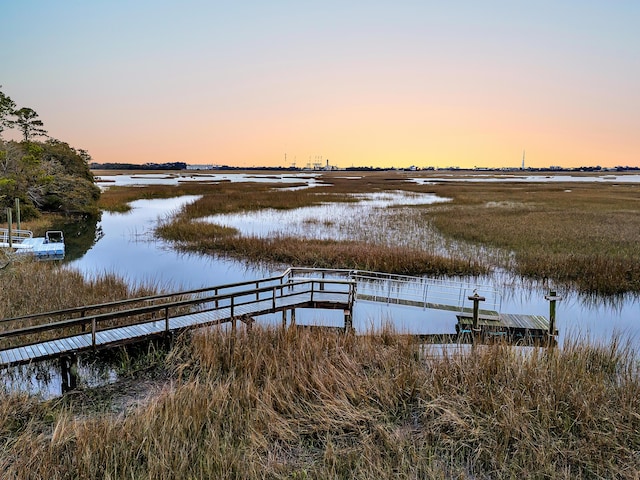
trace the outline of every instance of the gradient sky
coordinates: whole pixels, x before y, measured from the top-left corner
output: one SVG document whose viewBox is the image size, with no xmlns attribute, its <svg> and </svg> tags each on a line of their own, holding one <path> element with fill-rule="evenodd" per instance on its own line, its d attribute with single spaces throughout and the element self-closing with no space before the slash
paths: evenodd
<svg viewBox="0 0 640 480">
<path fill-rule="evenodd" d="M 0 4 L 0 86 L 19 105 L 34 108 L 52 136 L 89 151 L 95 162 L 172 162 L 238 165 L 303 166 L 320 158 L 338 166 L 405 166 L 519 167 L 525 149 L 527 166 L 640 165 L 640 1 L 424 1 L 203 1 L 121 0 L 99 1 L 4 0 Z"/>
</svg>

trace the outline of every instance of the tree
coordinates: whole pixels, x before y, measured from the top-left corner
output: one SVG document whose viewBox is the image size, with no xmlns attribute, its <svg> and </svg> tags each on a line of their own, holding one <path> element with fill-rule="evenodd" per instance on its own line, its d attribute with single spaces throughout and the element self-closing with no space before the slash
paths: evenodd
<svg viewBox="0 0 640 480">
<path fill-rule="evenodd" d="M 38 115 L 32 108 L 24 107 L 13 112 L 13 114 L 16 118 L 11 124 L 15 126 L 22 132 L 25 143 L 29 141 L 33 136 L 47 136 L 47 131 L 43 129 L 43 122 L 38 119 Z"/>
<path fill-rule="evenodd" d="M 12 122 L 7 118 L 14 113 L 16 105 L 11 99 L 0 90 L 0 137 L 5 127 L 12 127 Z M 2 88 L 1 84 L 0 88 Z"/>
</svg>

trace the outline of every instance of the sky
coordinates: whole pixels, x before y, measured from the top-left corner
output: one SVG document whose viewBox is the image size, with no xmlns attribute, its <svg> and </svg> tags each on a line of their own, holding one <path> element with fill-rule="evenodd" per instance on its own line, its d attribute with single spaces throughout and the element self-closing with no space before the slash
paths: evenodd
<svg viewBox="0 0 640 480">
<path fill-rule="evenodd" d="M 275 0 L 266 1 L 64 0 L 1 0 L 0 11 L 0 85 L 19 107 L 34 108 L 51 136 L 89 152 L 95 162 L 220 164 L 238 166 L 303 166 L 317 162 L 338 166 L 409 167 L 520 167 L 524 150 L 526 167 L 640 165 L 640 3 L 636 0 L 445 1 Z"/>
</svg>

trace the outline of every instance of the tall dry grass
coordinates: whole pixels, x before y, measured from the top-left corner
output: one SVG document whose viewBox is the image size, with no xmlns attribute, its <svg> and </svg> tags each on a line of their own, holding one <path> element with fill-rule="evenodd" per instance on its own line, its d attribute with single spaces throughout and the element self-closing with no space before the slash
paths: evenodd
<svg viewBox="0 0 640 480">
<path fill-rule="evenodd" d="M 66 268 L 55 262 L 39 262 L 28 257 L 13 258 L 10 263 L 0 271 L 0 281 L 3 291 L 0 297 L 0 319 L 56 310 L 144 296 L 158 293 L 159 285 L 131 285 L 113 274 L 106 273 L 86 280 L 79 271 Z"/>
<path fill-rule="evenodd" d="M 76 416 L 71 405 L 34 404 L 27 399 L 6 398 L 0 404 L 0 434 L 5 440 L 0 451 L 1 478 L 245 478 L 637 478 L 640 468 L 640 388 L 635 353 L 617 343 L 604 346 L 588 346 L 575 342 L 553 351 L 531 350 L 526 353 L 501 345 L 483 347 L 464 355 L 422 351 L 420 346 L 392 332 L 360 337 L 309 331 L 256 329 L 250 334 L 232 334 L 217 330 L 185 338 L 168 362 L 174 374 L 174 384 L 145 405 L 125 414 Z"/>
</svg>

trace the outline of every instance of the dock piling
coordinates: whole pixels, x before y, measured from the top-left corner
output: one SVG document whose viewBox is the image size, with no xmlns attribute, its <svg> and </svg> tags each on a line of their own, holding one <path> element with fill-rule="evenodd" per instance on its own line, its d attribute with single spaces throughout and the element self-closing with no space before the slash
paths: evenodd
<svg viewBox="0 0 640 480">
<path fill-rule="evenodd" d="M 74 354 L 60 357 L 61 378 L 62 380 L 61 385 L 62 395 L 77 388 L 78 378 L 77 355 Z"/>
<path fill-rule="evenodd" d="M 13 237 L 12 228 L 12 222 L 13 224 L 12 216 L 12 212 L 11 208 L 7 208 L 6 210 L 8 227 L 8 240 L 9 248 L 12 248 L 12 235 Z"/>
<path fill-rule="evenodd" d="M 557 292 L 551 290 L 544 298 L 550 302 L 549 305 L 550 310 L 549 317 L 548 343 L 551 347 L 555 342 L 555 334 L 556 312 L 556 301 L 560 300 L 563 298 L 557 295 Z"/>
<path fill-rule="evenodd" d="M 479 312 L 479 302 L 486 300 L 485 297 L 478 295 L 477 290 L 473 295 L 468 297 L 468 299 L 473 301 L 473 314 L 472 327 L 474 339 L 474 342 L 480 340 L 480 336 L 481 330 L 478 326 Z"/>
</svg>

